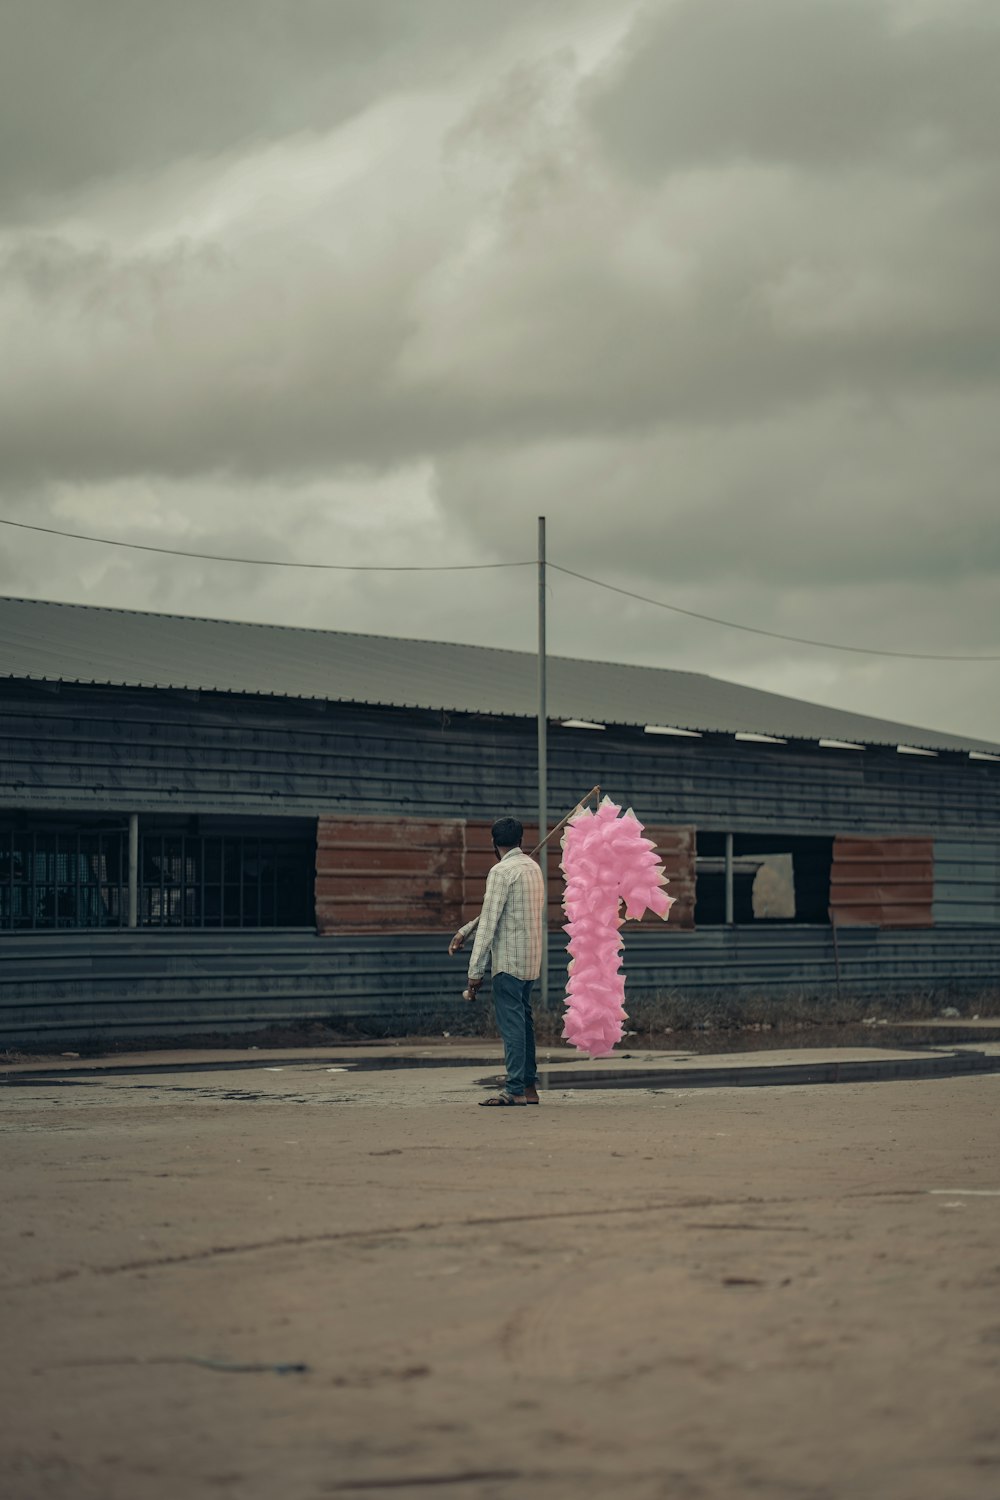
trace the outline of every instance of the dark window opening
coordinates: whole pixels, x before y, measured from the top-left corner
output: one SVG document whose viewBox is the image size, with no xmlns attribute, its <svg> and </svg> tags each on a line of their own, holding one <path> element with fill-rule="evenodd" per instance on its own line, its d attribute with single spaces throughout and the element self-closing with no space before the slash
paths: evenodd
<svg viewBox="0 0 1000 1500">
<path fill-rule="evenodd" d="M 732 843 L 733 872 L 732 883 L 734 925 L 748 925 L 764 921 L 805 924 L 828 924 L 833 839 L 813 836 L 734 833 Z M 726 833 L 698 830 L 697 845 L 695 926 L 725 925 L 726 921 Z"/>
<path fill-rule="evenodd" d="M 92 829 L 0 827 L 0 930 L 17 930 L 119 927 L 127 918 L 127 833 L 121 826 Z"/>
<path fill-rule="evenodd" d="M 140 836 L 139 926 L 227 928 L 312 925 L 314 918 L 314 842 L 291 838 L 271 838 L 240 834 L 191 835 L 184 833 L 150 833 Z"/>
<path fill-rule="evenodd" d="M 257 829 L 199 829 L 196 819 L 175 819 L 172 826 L 151 818 L 148 826 L 140 819 L 138 871 L 138 927 L 237 928 L 314 925 L 315 835 L 290 823 L 269 829 L 263 819 Z M 0 930 L 120 929 L 128 925 L 128 823 L 63 822 L 20 815 L 9 825 L 0 824 Z"/>
</svg>

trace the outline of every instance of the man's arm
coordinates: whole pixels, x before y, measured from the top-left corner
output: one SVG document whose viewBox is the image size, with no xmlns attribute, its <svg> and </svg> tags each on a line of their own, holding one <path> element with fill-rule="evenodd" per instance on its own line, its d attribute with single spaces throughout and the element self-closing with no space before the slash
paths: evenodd
<svg viewBox="0 0 1000 1500">
<path fill-rule="evenodd" d="M 469 965 L 469 984 L 480 984 L 485 971 L 486 956 L 490 949 L 503 908 L 507 893 L 507 885 L 497 865 L 488 874 L 483 906 L 479 919 L 475 943 Z"/>
<path fill-rule="evenodd" d="M 456 932 L 449 945 L 448 954 L 452 956 L 463 947 L 466 939 L 479 923 L 481 917 L 477 916 L 460 928 Z"/>
</svg>

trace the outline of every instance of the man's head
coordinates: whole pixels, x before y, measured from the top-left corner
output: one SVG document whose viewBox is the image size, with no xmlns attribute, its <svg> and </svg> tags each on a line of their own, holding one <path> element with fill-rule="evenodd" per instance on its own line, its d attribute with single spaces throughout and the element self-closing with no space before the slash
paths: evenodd
<svg viewBox="0 0 1000 1500">
<path fill-rule="evenodd" d="M 516 818 L 506 817 L 498 820 L 492 825 L 491 834 L 494 846 L 497 851 L 505 851 L 521 846 L 523 838 L 523 826 Z"/>
</svg>

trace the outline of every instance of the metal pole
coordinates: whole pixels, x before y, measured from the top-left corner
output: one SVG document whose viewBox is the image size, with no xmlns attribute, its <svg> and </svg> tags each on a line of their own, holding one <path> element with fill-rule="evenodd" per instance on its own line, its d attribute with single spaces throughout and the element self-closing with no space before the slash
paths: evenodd
<svg viewBox="0 0 1000 1500">
<path fill-rule="evenodd" d="M 734 922 L 734 897 L 733 836 L 730 832 L 725 835 L 725 921 L 727 925 L 732 926 Z"/>
<path fill-rule="evenodd" d="M 839 1004 L 842 998 L 841 987 L 841 966 L 838 937 L 837 911 L 830 909 L 829 914 L 832 932 L 837 999 Z"/>
<path fill-rule="evenodd" d="M 538 700 L 537 723 L 538 759 L 538 838 L 541 843 L 547 836 L 547 690 L 546 673 L 546 517 L 538 517 Z M 548 851 L 547 844 L 542 850 L 540 862 L 545 900 L 543 909 L 540 1002 L 544 1010 L 548 1005 Z"/>
<path fill-rule="evenodd" d="M 133 929 L 138 926 L 138 814 L 133 813 L 129 815 L 128 854 L 128 928 Z"/>
</svg>

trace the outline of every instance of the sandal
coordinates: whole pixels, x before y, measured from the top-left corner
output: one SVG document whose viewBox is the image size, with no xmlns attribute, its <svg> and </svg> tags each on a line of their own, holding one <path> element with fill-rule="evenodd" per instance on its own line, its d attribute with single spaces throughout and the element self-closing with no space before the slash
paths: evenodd
<svg viewBox="0 0 1000 1500">
<path fill-rule="evenodd" d="M 516 1097 L 509 1094 L 505 1091 L 501 1091 L 500 1093 L 479 1101 L 480 1107 L 522 1107 L 526 1102 L 522 1096 Z"/>
<path fill-rule="evenodd" d="M 536 1085 L 528 1084 L 526 1087 L 524 1098 L 527 1105 L 539 1105 L 539 1099 Z M 506 1084 L 506 1076 L 497 1077 L 495 1082 L 502 1086 Z M 533 1091 L 534 1097 L 529 1093 L 529 1090 Z M 507 1092 L 504 1087 L 503 1092 Z"/>
</svg>

